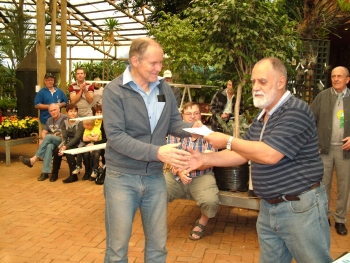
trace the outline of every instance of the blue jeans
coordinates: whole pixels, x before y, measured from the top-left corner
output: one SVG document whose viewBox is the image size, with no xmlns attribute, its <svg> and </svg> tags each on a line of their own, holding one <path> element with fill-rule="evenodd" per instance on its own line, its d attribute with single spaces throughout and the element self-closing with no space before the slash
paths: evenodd
<svg viewBox="0 0 350 263">
<path fill-rule="evenodd" d="M 259 238 L 260 250 L 260 263 L 291 263 L 293 258 L 299 263 L 308 263 L 312 262 L 323 263 L 333 262 L 329 254 L 330 248 L 330 229 L 327 218 L 328 202 L 325 188 L 322 183 L 320 186 L 303 194 L 299 195 L 300 201 L 290 201 L 272 205 L 264 200 L 261 201 L 261 205 L 257 223 L 257 230 Z"/>
<path fill-rule="evenodd" d="M 145 238 L 144 263 L 165 263 L 167 252 L 165 248 L 167 237 L 167 189 L 163 173 L 148 175 L 133 175 L 121 173 L 107 168 L 104 186 L 105 205 L 106 245 L 105 263 L 116 262 L 120 262 L 127 263 L 128 243 L 130 239 L 132 231 L 132 225 L 136 211 L 140 207 L 141 216 Z"/>
<path fill-rule="evenodd" d="M 43 162 L 42 173 L 51 173 L 51 168 L 50 168 L 52 157 L 53 149 L 57 147 L 62 141 L 61 137 L 52 135 L 53 134 L 47 134 L 40 145 L 35 155 L 36 156 L 42 158 L 43 158 Z"/>
</svg>

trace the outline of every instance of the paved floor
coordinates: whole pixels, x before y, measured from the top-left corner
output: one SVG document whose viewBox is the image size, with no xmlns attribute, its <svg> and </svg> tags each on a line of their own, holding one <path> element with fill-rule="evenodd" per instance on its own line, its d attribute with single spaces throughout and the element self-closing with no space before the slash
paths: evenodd
<svg viewBox="0 0 350 263">
<path fill-rule="evenodd" d="M 20 164 L 17 158 L 21 155 L 29 156 L 35 153 L 36 145 L 32 144 L 18 146 L 11 148 L 11 166 L 7 167 L 5 163 L 5 149 L 0 146 L 0 263 L 7 263 L 40 262 L 44 263 L 83 262 L 103 262 L 105 243 L 103 186 L 99 186 L 90 181 L 80 181 L 70 184 L 65 184 L 61 182 L 68 174 L 68 167 L 63 163 L 58 182 L 51 183 L 47 180 L 43 182 L 39 182 L 35 179 L 40 175 L 41 163 L 37 163 L 32 169 Z M 178 200 L 168 205 L 168 237 L 167 246 L 168 252 L 167 263 L 202 262 L 214 263 L 258 262 L 259 254 L 259 249 L 255 227 L 257 216 L 257 211 L 221 206 L 216 217 L 210 220 L 204 238 L 199 241 L 188 240 L 188 235 L 195 221 L 201 212 L 193 201 Z M 143 262 L 144 237 L 139 213 L 137 213 L 133 227 L 133 232 L 130 242 L 129 263 L 136 262 Z M 332 232 L 331 254 L 334 259 L 346 251 L 350 251 L 350 234 L 344 237 L 336 234 L 333 220 Z M 334 207 L 335 195 L 335 190 L 332 195 L 331 206 Z"/>
</svg>

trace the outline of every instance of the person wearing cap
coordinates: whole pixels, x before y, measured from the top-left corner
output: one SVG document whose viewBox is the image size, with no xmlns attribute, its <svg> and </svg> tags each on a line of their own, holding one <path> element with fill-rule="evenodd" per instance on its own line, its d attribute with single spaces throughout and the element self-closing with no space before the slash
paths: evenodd
<svg viewBox="0 0 350 263">
<path fill-rule="evenodd" d="M 40 122 L 45 125 L 47 121 L 51 116 L 48 110 L 50 104 L 55 103 L 57 103 L 60 108 L 65 107 L 68 101 L 66 96 L 62 90 L 56 87 L 54 87 L 55 82 L 55 78 L 54 74 L 50 73 L 46 73 L 44 77 L 44 82 L 45 86 L 38 92 L 34 100 L 34 104 L 35 108 L 40 110 Z"/>
<path fill-rule="evenodd" d="M 172 81 L 172 72 L 169 70 L 165 70 L 163 76 L 163 77 L 165 80 L 170 86 L 173 92 L 177 102 L 178 107 L 180 106 L 181 102 L 181 93 L 179 88 L 171 85 Z"/>
</svg>

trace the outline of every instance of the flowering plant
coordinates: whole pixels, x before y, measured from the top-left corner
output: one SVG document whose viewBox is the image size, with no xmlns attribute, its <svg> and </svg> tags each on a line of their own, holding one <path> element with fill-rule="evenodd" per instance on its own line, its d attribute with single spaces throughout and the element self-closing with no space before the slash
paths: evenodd
<svg viewBox="0 0 350 263">
<path fill-rule="evenodd" d="M 38 118 L 36 117 L 31 117 L 27 116 L 22 120 L 26 122 L 27 131 L 30 133 L 38 133 L 39 131 L 39 125 Z"/>
<path fill-rule="evenodd" d="M 13 131 L 13 127 L 12 123 L 10 119 L 5 117 L 2 121 L 0 125 L 0 132 L 2 136 L 9 136 Z"/>
<path fill-rule="evenodd" d="M 7 136 L 12 134 L 12 133 L 20 131 L 28 133 L 38 132 L 38 118 L 30 117 L 26 117 L 23 119 L 18 119 L 17 116 L 13 116 L 9 117 L 3 117 L 2 121 L 0 125 L 0 135 L 3 136 Z"/>
</svg>

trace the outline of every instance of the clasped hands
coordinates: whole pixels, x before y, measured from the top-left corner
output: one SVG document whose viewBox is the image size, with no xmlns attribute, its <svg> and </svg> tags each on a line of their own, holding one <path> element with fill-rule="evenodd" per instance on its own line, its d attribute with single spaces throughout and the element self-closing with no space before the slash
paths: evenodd
<svg viewBox="0 0 350 263">
<path fill-rule="evenodd" d="M 170 144 L 161 146 L 158 153 L 158 157 L 162 162 L 170 164 L 177 173 L 182 173 L 186 176 L 192 171 L 197 169 L 205 164 L 203 158 L 203 153 L 199 153 L 198 151 L 194 150 L 189 147 L 185 150 L 178 149 L 180 143 L 175 144 Z M 221 149 L 226 148 L 226 145 L 230 136 L 222 133 L 217 132 L 213 132 L 203 138 L 210 143 L 213 147 L 217 149 Z M 184 183 L 181 177 L 180 177 L 182 182 Z"/>
</svg>

